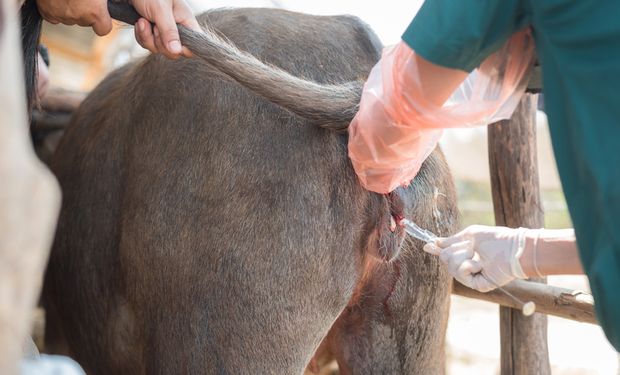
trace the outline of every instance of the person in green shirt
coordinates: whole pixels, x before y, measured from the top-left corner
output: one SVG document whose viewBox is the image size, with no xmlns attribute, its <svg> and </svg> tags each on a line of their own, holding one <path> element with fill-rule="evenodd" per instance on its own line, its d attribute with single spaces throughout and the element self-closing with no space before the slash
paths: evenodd
<svg viewBox="0 0 620 375">
<path fill-rule="evenodd" d="M 406 117 L 420 102 L 414 93 L 422 93 L 424 101 L 440 107 L 468 75 L 490 55 L 499 50 L 515 34 L 529 27 L 535 43 L 535 50 L 542 69 L 545 101 L 554 151 L 574 230 L 534 230 L 473 226 L 456 235 L 425 246 L 425 250 L 439 256 L 456 279 L 473 288 L 486 291 L 517 278 L 553 274 L 585 273 L 588 277 L 595 301 L 598 319 L 612 345 L 620 351 L 620 2 L 616 0 L 581 1 L 577 0 L 427 0 L 403 35 L 395 56 L 383 55 L 383 71 L 374 68 L 365 87 L 359 112 L 350 128 L 349 154 L 363 187 L 384 194 L 397 187 L 398 181 L 408 184 L 438 137 L 430 132 L 442 128 L 441 124 L 423 124 L 422 115 Z M 400 127 L 402 133 L 417 132 L 408 142 L 394 136 L 394 129 Z M 405 154 L 394 150 L 404 150 L 407 145 L 419 152 Z M 385 70 L 387 58 L 393 58 L 392 68 Z M 404 89 L 395 90 L 402 82 Z"/>
</svg>

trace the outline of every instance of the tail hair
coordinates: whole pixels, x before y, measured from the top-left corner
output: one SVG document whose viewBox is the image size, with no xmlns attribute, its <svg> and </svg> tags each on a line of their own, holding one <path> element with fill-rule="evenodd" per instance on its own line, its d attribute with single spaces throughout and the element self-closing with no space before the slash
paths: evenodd
<svg viewBox="0 0 620 375">
<path fill-rule="evenodd" d="M 240 50 L 230 42 L 221 37 L 212 29 L 204 27 L 202 32 L 193 31 L 182 25 L 178 25 L 181 42 L 197 57 L 204 60 L 219 71 L 255 93 L 293 113 L 309 120 L 324 128 L 339 132 L 346 131 L 351 121 L 357 112 L 364 82 L 355 81 L 339 84 L 322 84 L 296 77 L 281 69 L 264 63 L 251 54 Z M 140 17 L 131 6 L 127 4 L 109 1 L 108 8 L 112 17 L 129 24 L 135 24 Z"/>
</svg>

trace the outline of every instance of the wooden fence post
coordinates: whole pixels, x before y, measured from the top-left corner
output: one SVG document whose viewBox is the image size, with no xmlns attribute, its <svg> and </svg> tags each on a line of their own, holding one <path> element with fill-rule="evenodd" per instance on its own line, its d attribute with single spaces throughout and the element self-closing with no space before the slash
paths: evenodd
<svg viewBox="0 0 620 375">
<path fill-rule="evenodd" d="M 518 227 L 541 228 L 544 223 L 539 187 L 536 146 L 536 111 L 537 97 L 526 93 L 511 119 L 493 124 L 488 127 L 489 158 L 493 201 L 496 225 Z M 547 317 L 541 313 L 530 317 L 524 317 L 519 310 L 504 307 L 500 307 L 501 367 L 501 375 L 527 375 L 531 374 L 544 375 L 550 374 L 550 368 L 547 343 Z"/>
</svg>

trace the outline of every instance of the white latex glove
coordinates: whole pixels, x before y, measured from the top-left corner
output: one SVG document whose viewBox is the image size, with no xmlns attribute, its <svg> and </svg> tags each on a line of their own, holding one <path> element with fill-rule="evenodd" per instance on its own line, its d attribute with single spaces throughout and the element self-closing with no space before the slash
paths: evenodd
<svg viewBox="0 0 620 375">
<path fill-rule="evenodd" d="M 484 292 L 492 290 L 498 286 L 502 286 L 517 278 L 527 278 L 522 268 L 519 260 L 523 253 L 525 242 L 525 233 L 528 229 L 522 228 L 515 229 L 504 227 L 496 227 L 473 225 L 451 237 L 437 239 L 434 243 L 429 243 L 424 246 L 424 251 L 437 256 L 446 264 L 451 275 L 457 280 L 468 287 Z"/>
</svg>

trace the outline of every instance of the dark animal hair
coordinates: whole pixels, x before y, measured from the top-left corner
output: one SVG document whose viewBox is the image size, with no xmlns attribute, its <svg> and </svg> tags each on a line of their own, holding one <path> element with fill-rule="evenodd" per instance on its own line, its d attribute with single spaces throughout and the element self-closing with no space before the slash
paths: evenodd
<svg viewBox="0 0 620 375">
<path fill-rule="evenodd" d="M 22 6 L 20 11 L 21 15 L 21 30 L 22 46 L 24 65 L 26 91 L 29 113 L 33 106 L 36 96 L 36 80 L 38 55 L 38 49 L 42 25 L 42 18 L 38 10 L 35 0 L 26 0 Z"/>
<path fill-rule="evenodd" d="M 211 29 L 203 26 L 203 32 L 199 33 L 178 24 L 180 38 L 183 44 L 196 56 L 204 60 L 212 66 L 255 93 L 293 113 L 317 123 L 321 127 L 335 131 L 345 131 L 358 109 L 363 83 L 357 81 L 326 85 L 296 77 L 279 68 L 265 64 L 252 55 L 242 51 Z M 108 2 L 108 7 L 111 17 L 132 25 L 136 23 L 139 16 L 129 4 Z"/>
<path fill-rule="evenodd" d="M 444 374 L 444 340 L 450 296 L 449 274 L 437 258 L 420 250 L 420 241 L 405 241 L 401 226 L 391 231 L 394 210 L 443 236 L 455 230 L 457 215 L 453 182 L 440 150 L 433 152 L 410 187 L 396 189 L 401 201 L 362 189 L 347 157 L 347 135 L 319 128 L 318 124 L 330 124 L 327 129 L 346 128 L 357 104 L 358 90 L 344 90 L 336 83 L 362 81 L 380 56 L 381 45 L 376 35 L 359 20 L 348 16 L 314 16 L 281 10 L 249 8 L 216 10 L 197 17 L 244 50 L 259 58 L 259 62 L 216 40 L 188 39 L 189 32 L 181 28 L 182 42 L 213 64 L 198 58 L 171 60 L 155 55 L 119 68 L 98 85 L 78 108 L 50 164 L 64 191 L 63 205 L 42 293 L 46 314 L 46 347 L 53 353 L 68 353 L 91 374 L 301 374 L 319 346 L 330 360 L 335 356 L 343 374 Z M 260 85 L 268 79 L 286 80 L 286 86 L 265 92 Z M 343 95 L 337 106 L 328 101 L 333 89 Z M 286 110 L 292 108 L 304 116 L 317 118 L 313 122 Z M 296 81 L 272 65 L 304 79 Z M 315 108 L 299 97 L 315 99 Z M 274 95 L 282 106 L 272 104 Z M 209 32 L 200 38 L 214 39 Z"/>
</svg>

